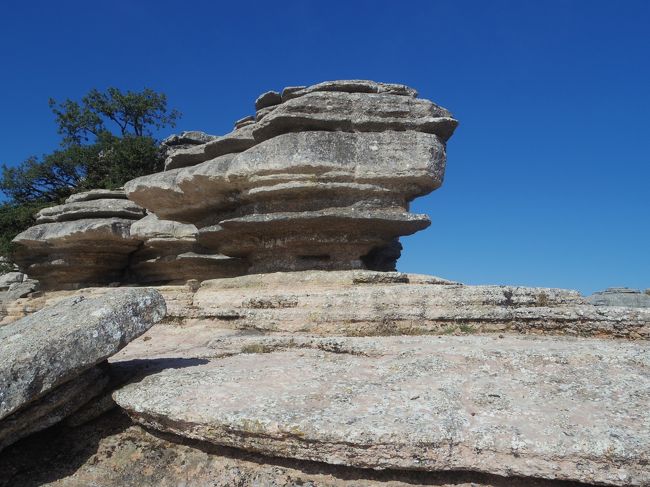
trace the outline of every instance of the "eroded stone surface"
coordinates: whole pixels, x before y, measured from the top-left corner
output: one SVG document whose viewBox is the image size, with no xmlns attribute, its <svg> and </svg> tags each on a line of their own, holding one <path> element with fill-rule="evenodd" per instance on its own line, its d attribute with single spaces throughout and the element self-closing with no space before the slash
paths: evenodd
<svg viewBox="0 0 650 487">
<path fill-rule="evenodd" d="M 407 213 L 408 202 L 439 187 L 443 179 L 446 149 L 437 136 L 418 132 L 342 133 L 311 131 L 285 134 L 262 143 L 238 155 L 225 155 L 189 168 L 135 179 L 126 185 L 129 197 L 165 218 L 194 223 L 199 229 L 201 243 L 215 252 L 248 259 L 252 265 L 250 272 L 281 270 L 362 268 L 369 265 L 365 255 L 392 246 L 391 258 L 382 263 L 382 270 L 394 270 L 400 247 L 393 242 L 400 236 L 409 234 L 428 226 L 428 217 Z"/>
<path fill-rule="evenodd" d="M 650 292 L 645 292 L 640 290 L 627 288 L 609 288 L 603 291 L 597 292 L 587 298 L 589 302 L 597 306 L 617 306 L 639 308 L 650 308 Z"/>
<path fill-rule="evenodd" d="M 521 476 L 620 485 L 643 485 L 650 480 L 647 468 L 650 445 L 650 424 L 645 413 L 650 388 L 648 343 L 585 339 L 472 336 L 345 339 L 337 354 L 304 348 L 228 357 L 202 365 L 157 373 L 114 393 L 114 400 L 141 424 L 181 436 L 276 456 L 376 469 L 465 470 L 508 476 Z"/>
<path fill-rule="evenodd" d="M 142 334 L 165 315 L 165 301 L 159 293 L 151 289 L 121 289 L 108 292 L 102 297 L 85 299 L 82 295 L 72 297 L 6 326 L 0 328 L 0 419 L 4 418 L 42 396 L 58 386 L 76 377 L 83 371 L 104 360 L 122 348 L 131 340 Z"/>
<path fill-rule="evenodd" d="M 49 427 L 74 413 L 89 401 L 99 394 L 110 381 L 107 372 L 102 368 L 95 366 L 83 372 L 77 377 L 68 381 L 52 390 L 36 401 L 0 420 L 0 450 L 31 434 Z"/>
<path fill-rule="evenodd" d="M 354 132 L 377 132 L 387 130 L 414 130 L 437 135 L 444 141 L 448 140 L 458 124 L 449 111 L 427 100 L 389 94 L 382 94 L 314 91 L 285 102 L 256 123 L 253 133 L 256 141 L 263 141 L 283 133 L 308 130 L 324 130 Z"/>
<path fill-rule="evenodd" d="M 131 279 L 138 283 L 184 283 L 190 279 L 203 280 L 224 277 L 231 277 L 244 274 L 248 267 L 247 263 L 235 258 L 211 253 L 197 241 L 198 231 L 194 225 L 159 219 L 156 215 L 151 214 L 132 225 L 130 230 L 132 235 L 142 240 L 143 244 L 130 258 Z"/>
<path fill-rule="evenodd" d="M 140 240 L 130 234 L 130 224 L 144 216 L 144 209 L 126 199 L 123 191 L 95 190 L 69 197 L 65 204 L 41 210 L 38 215 L 36 224 L 16 236 L 14 240 L 17 247 L 14 257 L 17 263 L 29 276 L 38 280 L 45 289 L 66 289 L 105 284 L 121 281 L 128 265 L 128 257 L 140 244 Z"/>
<path fill-rule="evenodd" d="M 193 298 L 194 316 L 219 319 L 224 327 L 265 331 L 300 332 L 334 335 L 387 335 L 468 332 L 509 332 L 650 339 L 650 310 L 598 307 L 589 304 L 577 291 L 546 288 L 530 288 L 514 286 L 465 286 L 430 276 L 366 271 L 306 271 L 295 273 L 276 273 L 206 281 Z"/>
<path fill-rule="evenodd" d="M 118 414 L 111 414 L 81 428 L 45 432 L 27 439 L 6 450 L 0 458 L 0 487 L 31 485 L 65 487 L 86 487 L 90 486 L 115 487 L 133 486 L 151 487 L 208 486 L 214 487 L 253 486 L 276 487 L 541 487 L 569 487 L 567 483 L 540 479 L 492 476 L 473 472 L 448 472 L 376 471 L 265 456 L 182 439 L 132 426 L 128 420 Z"/>
</svg>

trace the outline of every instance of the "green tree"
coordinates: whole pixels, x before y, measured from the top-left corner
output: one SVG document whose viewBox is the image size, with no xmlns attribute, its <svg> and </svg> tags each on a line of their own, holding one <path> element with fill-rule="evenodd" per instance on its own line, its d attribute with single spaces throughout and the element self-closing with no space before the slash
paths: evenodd
<svg viewBox="0 0 650 487">
<path fill-rule="evenodd" d="M 104 92 L 93 89 L 78 102 L 68 99 L 62 102 L 50 99 L 49 104 L 55 116 L 58 132 L 62 137 L 60 149 L 39 158 L 32 156 L 19 165 L 11 167 L 3 165 L 0 177 L 0 189 L 9 200 L 0 205 L 0 256 L 9 256 L 9 243 L 13 237 L 33 223 L 33 213 L 46 206 L 60 203 L 72 193 L 97 188 L 113 189 L 121 186 L 130 179 L 163 170 L 163 161 L 152 131 L 174 126 L 181 113 L 174 109 L 168 109 L 166 95 L 148 89 L 138 92 L 127 91 L 123 92 L 116 88 L 109 88 Z"/>
</svg>

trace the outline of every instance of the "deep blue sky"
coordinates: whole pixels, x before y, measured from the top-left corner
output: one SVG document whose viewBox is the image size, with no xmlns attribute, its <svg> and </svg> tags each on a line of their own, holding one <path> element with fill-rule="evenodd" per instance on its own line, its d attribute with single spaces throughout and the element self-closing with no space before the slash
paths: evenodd
<svg viewBox="0 0 650 487">
<path fill-rule="evenodd" d="M 0 20 L 0 161 L 10 165 L 54 149 L 58 139 L 47 99 L 78 98 L 91 88 L 154 89 L 167 93 L 171 105 L 184 113 L 177 130 L 198 129 L 217 134 L 229 131 L 234 120 L 253 112 L 253 101 L 262 91 L 334 79 L 357 78 L 406 83 L 418 89 L 421 95 L 449 108 L 462 123 L 449 143 L 446 181 L 441 189 L 415 202 L 412 209 L 430 214 L 433 224 L 428 230 L 403 240 L 405 248 L 399 270 L 434 274 L 468 283 L 502 283 L 576 288 L 586 293 L 612 285 L 650 288 L 650 2 L 642 1 L 362 1 L 213 2 L 122 1 L 96 2 L 6 1 Z"/>
</svg>

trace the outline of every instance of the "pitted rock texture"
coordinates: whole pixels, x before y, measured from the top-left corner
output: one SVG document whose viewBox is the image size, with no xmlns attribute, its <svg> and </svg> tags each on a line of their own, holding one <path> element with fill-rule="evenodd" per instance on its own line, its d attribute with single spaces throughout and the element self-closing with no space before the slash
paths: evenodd
<svg viewBox="0 0 650 487">
<path fill-rule="evenodd" d="M 0 420 L 0 450 L 29 435 L 47 428 L 57 423 L 73 414 L 96 396 L 100 394 L 109 383 L 109 375 L 102 367 L 96 366 L 82 372 L 78 377 L 72 379 L 57 387 L 40 398 L 14 413 Z"/>
<path fill-rule="evenodd" d="M 609 288 L 603 291 L 597 292 L 587 298 L 589 302 L 597 306 L 616 306 L 638 308 L 650 308 L 650 289 L 645 291 L 627 288 Z"/>
<path fill-rule="evenodd" d="M 104 359 L 116 352 L 132 339 L 140 335 L 164 316 L 165 305 L 160 295 L 154 290 L 126 290 L 109 293 L 102 298 L 88 299 L 77 296 L 6 327 L 0 330 L 0 450 L 24 437 L 49 427 L 75 415 L 82 418 L 92 413 L 95 408 L 89 406 L 110 393 L 114 387 L 123 382 L 114 380 Z"/>
<path fill-rule="evenodd" d="M 591 305 L 576 291 L 558 289 L 509 286 L 467 286 L 431 276 L 367 271 L 304 271 L 292 273 L 275 273 L 205 281 L 193 297 L 193 316 L 220 320 L 223 327 L 264 331 L 299 332 L 333 335 L 390 335 L 468 332 L 509 332 L 650 339 L 650 310 L 603 307 Z"/>
<path fill-rule="evenodd" d="M 199 242 L 214 252 L 249 260 L 251 273 L 313 269 L 356 269 L 395 270 L 395 263 L 400 254 L 399 237 L 424 229 L 431 224 L 427 216 L 408 213 L 409 201 L 437 189 L 443 182 L 446 159 L 446 142 L 458 124 L 447 110 L 427 100 L 418 99 L 415 90 L 404 86 L 359 80 L 324 82 L 313 86 L 266 93 L 258 98 L 255 122 L 247 118 L 233 133 L 207 143 L 176 152 L 168 160 L 165 173 L 141 177 L 127 183 L 125 187 L 129 198 L 163 218 L 194 224 L 199 230 Z"/>
<path fill-rule="evenodd" d="M 151 283 L 184 283 L 190 279 L 203 280 L 224 277 L 231 277 L 245 274 L 248 267 L 247 263 L 239 259 L 211 253 L 197 242 L 198 231 L 194 225 L 159 219 L 156 215 L 151 214 L 133 224 L 130 229 L 131 235 L 141 240 L 144 244 L 131 256 L 129 268 L 132 280 L 140 284 Z"/>
<path fill-rule="evenodd" d="M 567 480 L 614 485 L 645 485 L 650 479 L 648 468 L 650 445 L 650 423 L 645 412 L 650 389 L 648 343 L 571 338 L 495 336 L 440 337 L 344 338 L 338 352 L 304 349 L 245 354 L 213 360 L 204 365 L 163 371 L 114 392 L 114 399 L 138 423 L 175 435 L 275 456 L 363 468 L 438 471 L 459 470 L 498 475 Z"/>
<path fill-rule="evenodd" d="M 156 290 L 141 288 L 111 290 L 101 297 L 85 299 L 83 295 L 72 297 L 6 326 L 0 328 L 0 420 L 40 398 L 53 389 L 75 378 L 81 373 L 114 354 L 165 316 L 166 308 L 164 300 Z"/>
<path fill-rule="evenodd" d="M 124 191 L 95 190 L 71 196 L 65 204 L 41 210 L 37 216 L 37 224 L 20 233 L 13 241 L 18 245 L 14 257 L 19 266 L 31 277 L 37 279 L 45 289 L 68 289 L 121 281 L 128 264 L 128 256 L 140 245 L 140 241 L 129 233 L 131 224 L 144 216 L 145 210 L 125 198 Z"/>
</svg>

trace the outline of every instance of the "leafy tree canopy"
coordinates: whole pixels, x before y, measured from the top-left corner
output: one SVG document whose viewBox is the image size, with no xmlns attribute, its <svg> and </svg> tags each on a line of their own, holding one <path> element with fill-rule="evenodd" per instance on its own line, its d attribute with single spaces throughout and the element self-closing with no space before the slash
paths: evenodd
<svg viewBox="0 0 650 487">
<path fill-rule="evenodd" d="M 63 144 L 80 144 L 93 138 L 97 138 L 107 132 L 115 133 L 116 129 L 120 137 L 133 136 L 151 136 L 151 128 L 159 129 L 169 126 L 173 127 L 180 114 L 176 109 L 168 111 L 166 95 L 157 93 L 150 89 L 145 89 L 141 92 L 122 92 L 116 88 L 108 88 L 105 93 L 94 89 L 81 99 L 81 103 L 68 99 L 61 103 L 51 98 L 49 103 L 56 118 L 59 133 L 63 136 Z"/>
<path fill-rule="evenodd" d="M 39 158 L 34 156 L 13 167 L 3 165 L 0 177 L 0 189 L 9 200 L 0 205 L 0 257 L 9 255 L 9 243 L 13 237 L 33 223 L 33 214 L 43 207 L 60 203 L 72 193 L 97 188 L 113 189 L 121 186 L 130 179 L 163 170 L 163 161 L 157 147 L 158 143 L 153 136 L 153 130 L 174 126 L 181 113 L 174 109 L 168 110 L 166 95 L 148 89 L 138 92 L 127 91 L 123 92 L 116 88 L 109 88 L 104 92 L 93 89 L 78 102 L 69 99 L 60 103 L 52 98 L 49 102 L 62 138 L 60 148 Z"/>
</svg>

